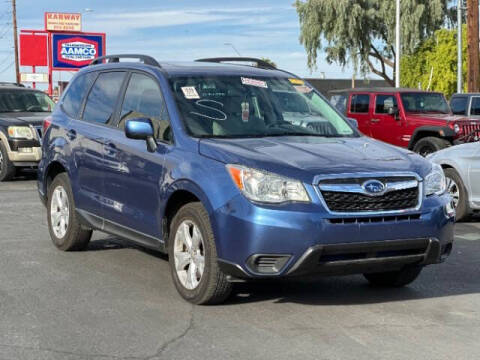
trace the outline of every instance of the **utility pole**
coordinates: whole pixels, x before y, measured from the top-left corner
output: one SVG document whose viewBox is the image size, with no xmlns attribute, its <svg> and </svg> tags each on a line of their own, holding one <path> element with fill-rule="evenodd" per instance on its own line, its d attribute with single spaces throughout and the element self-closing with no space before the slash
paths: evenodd
<svg viewBox="0 0 480 360">
<path fill-rule="evenodd" d="M 395 87 L 399 88 L 400 86 L 400 54 L 401 50 L 400 39 L 400 0 L 396 0 L 396 31 L 395 52 Z"/>
<path fill-rule="evenodd" d="M 468 65 L 467 74 L 467 84 L 469 92 L 478 92 L 480 83 L 479 82 L 480 63 L 479 54 L 479 0 L 467 0 L 467 53 L 468 57 L 467 61 Z"/>
<path fill-rule="evenodd" d="M 463 0 L 458 0 L 457 9 L 457 24 L 458 28 L 457 33 L 457 93 L 463 93 L 463 72 L 462 65 L 463 67 L 462 60 L 463 62 L 462 55 L 462 27 L 463 23 L 462 16 Z"/>
<path fill-rule="evenodd" d="M 21 82 L 19 65 L 19 61 L 18 54 L 19 54 L 18 49 L 18 40 L 17 31 L 16 10 L 16 0 L 12 0 L 12 12 L 13 22 L 12 20 L 13 26 L 14 47 L 15 57 L 15 63 L 16 79 L 16 83 L 20 83 Z"/>
</svg>

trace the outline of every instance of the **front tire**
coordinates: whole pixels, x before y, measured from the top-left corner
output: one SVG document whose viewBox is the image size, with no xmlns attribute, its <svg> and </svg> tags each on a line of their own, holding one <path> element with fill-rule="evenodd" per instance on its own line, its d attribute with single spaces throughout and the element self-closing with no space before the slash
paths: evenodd
<svg viewBox="0 0 480 360">
<path fill-rule="evenodd" d="M 407 285 L 411 283 L 418 277 L 421 272 L 422 268 L 421 266 L 408 266 L 400 270 L 396 271 L 373 273 L 367 273 L 363 275 L 372 285 L 382 287 L 402 287 Z"/>
<path fill-rule="evenodd" d="M 15 175 L 16 171 L 16 169 L 12 162 L 9 160 L 7 150 L 4 144 L 0 141 L 0 182 L 11 180 Z"/>
<path fill-rule="evenodd" d="M 51 238 L 55 246 L 59 249 L 65 251 L 74 251 L 83 250 L 87 247 L 92 235 L 92 230 L 82 228 L 77 218 L 75 211 L 75 205 L 69 179 L 65 173 L 60 173 L 53 181 L 48 189 L 47 212 L 47 216 L 48 226 Z"/>
<path fill-rule="evenodd" d="M 413 146 L 413 151 L 419 154 L 424 157 L 430 154 L 445 148 L 451 146 L 451 143 L 447 140 L 436 137 L 424 137 L 415 143 L 414 148 Z"/>
<path fill-rule="evenodd" d="M 195 202 L 183 206 L 174 217 L 170 229 L 170 234 L 168 243 L 170 267 L 173 281 L 178 291 L 183 298 L 194 304 L 217 304 L 222 302 L 229 296 L 232 289 L 232 284 L 228 282 L 226 276 L 218 267 L 215 240 L 207 212 L 200 202 Z"/>
<path fill-rule="evenodd" d="M 469 211 L 468 208 L 468 197 L 466 189 L 462 180 L 460 176 L 456 170 L 452 168 L 445 168 L 444 171 L 446 179 L 446 187 L 448 192 L 452 198 L 451 206 L 456 210 L 456 220 L 459 221 L 466 217 Z"/>
</svg>

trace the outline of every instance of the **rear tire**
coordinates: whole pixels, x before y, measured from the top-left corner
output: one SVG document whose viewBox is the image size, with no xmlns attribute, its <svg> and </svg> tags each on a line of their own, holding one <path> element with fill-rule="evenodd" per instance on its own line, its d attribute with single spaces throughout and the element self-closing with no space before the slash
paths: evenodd
<svg viewBox="0 0 480 360">
<path fill-rule="evenodd" d="M 422 268 L 421 266 L 408 266 L 398 271 L 385 272 L 373 273 L 367 273 L 363 275 L 372 285 L 382 287 L 402 287 L 407 285 L 411 283 L 418 277 L 421 272 Z"/>
<path fill-rule="evenodd" d="M 455 169 L 451 168 L 445 168 L 444 172 L 447 179 L 447 190 L 452 197 L 452 206 L 456 211 L 456 221 L 460 221 L 467 216 L 469 212 L 468 205 L 468 195 L 466 189 L 460 176 Z"/>
<path fill-rule="evenodd" d="M 417 141 L 413 147 L 413 151 L 419 154 L 424 157 L 430 154 L 445 148 L 452 146 L 450 142 L 444 139 L 436 137 L 424 137 Z"/>
<path fill-rule="evenodd" d="M 75 205 L 69 179 L 66 173 L 62 173 L 56 176 L 48 189 L 47 212 L 47 216 L 48 226 L 51 238 L 55 246 L 59 249 L 65 251 L 76 251 L 83 250 L 87 247 L 92 235 L 92 230 L 82 228 L 75 211 Z"/>
<path fill-rule="evenodd" d="M 9 160 L 7 150 L 4 144 L 0 141 L 0 182 L 5 181 L 11 180 L 15 175 L 16 171 L 16 169 L 12 162 Z"/>
<path fill-rule="evenodd" d="M 183 206 L 174 217 L 170 229 L 170 234 L 168 244 L 170 266 L 173 281 L 180 295 L 186 300 L 194 304 L 216 304 L 221 303 L 228 298 L 232 289 L 232 284 L 228 282 L 226 276 L 218 267 L 215 240 L 211 226 L 209 215 L 200 202 L 194 202 Z"/>
</svg>

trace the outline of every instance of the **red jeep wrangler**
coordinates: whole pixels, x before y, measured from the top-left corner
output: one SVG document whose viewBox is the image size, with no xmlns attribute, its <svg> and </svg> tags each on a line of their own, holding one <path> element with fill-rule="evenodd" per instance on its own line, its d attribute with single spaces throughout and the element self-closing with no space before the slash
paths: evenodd
<svg viewBox="0 0 480 360">
<path fill-rule="evenodd" d="M 442 93 L 429 92 L 412 89 L 384 88 L 372 88 L 368 89 L 355 88 L 351 89 L 330 91 L 330 102 L 349 118 L 357 120 L 359 129 L 364 134 L 385 142 L 410 149 L 424 156 L 454 144 L 478 140 L 477 135 L 480 128 L 480 121 L 453 115 Z"/>
</svg>

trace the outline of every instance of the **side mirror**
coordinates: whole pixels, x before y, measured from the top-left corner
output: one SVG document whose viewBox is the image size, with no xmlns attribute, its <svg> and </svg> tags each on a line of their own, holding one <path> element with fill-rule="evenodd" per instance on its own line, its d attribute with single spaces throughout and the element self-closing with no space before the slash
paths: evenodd
<svg viewBox="0 0 480 360">
<path fill-rule="evenodd" d="M 352 126 L 357 129 L 358 129 L 358 121 L 356 119 L 352 118 L 347 118 L 347 120 L 350 124 Z"/>
<path fill-rule="evenodd" d="M 397 106 L 391 106 L 393 107 L 389 107 L 387 111 L 388 114 L 394 116 L 395 120 L 399 120 L 400 119 L 399 114 L 399 110 Z"/>
<path fill-rule="evenodd" d="M 125 134 L 127 138 L 138 140 L 145 140 L 147 143 L 147 150 L 150 152 L 155 152 L 157 148 L 157 145 L 154 139 L 154 132 L 152 123 L 150 119 L 146 118 L 133 118 L 126 121 L 125 126 Z"/>
</svg>

